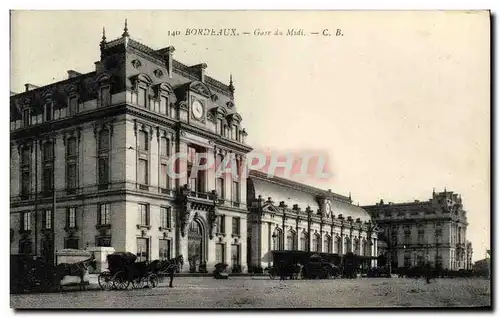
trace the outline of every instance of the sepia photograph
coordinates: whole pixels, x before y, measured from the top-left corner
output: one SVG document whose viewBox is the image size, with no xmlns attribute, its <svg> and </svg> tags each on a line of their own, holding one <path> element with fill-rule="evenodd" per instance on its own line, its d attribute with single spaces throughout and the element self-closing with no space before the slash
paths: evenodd
<svg viewBox="0 0 500 318">
<path fill-rule="evenodd" d="M 10 10 L 10 214 L 10 308 L 17 309 L 281 309 L 492 308 L 491 175 L 491 12 L 486 10 L 456 11 L 344 11 L 326 10 L 264 11 L 138 10 L 134 11 Z"/>
</svg>

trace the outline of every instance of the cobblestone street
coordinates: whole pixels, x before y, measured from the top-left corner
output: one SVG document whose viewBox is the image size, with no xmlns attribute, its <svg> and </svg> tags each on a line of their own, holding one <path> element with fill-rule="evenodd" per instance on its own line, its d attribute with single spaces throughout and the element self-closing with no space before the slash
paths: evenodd
<svg viewBox="0 0 500 318">
<path fill-rule="evenodd" d="M 308 280 L 288 281 L 271 280 L 265 277 L 232 277 L 227 280 L 217 280 L 207 277 L 178 277 L 174 282 L 174 288 L 169 288 L 164 285 L 154 289 L 115 291 L 103 291 L 97 290 L 42 294 L 11 295 L 11 307 L 16 308 L 194 308 L 300 308 L 385 307 L 438 306 L 452 307 L 457 306 L 491 306 L 490 281 L 483 279 L 438 279 L 427 285 L 423 279 L 418 280 L 398 278 L 386 279 L 374 279 L 364 278 L 349 280 Z"/>
</svg>

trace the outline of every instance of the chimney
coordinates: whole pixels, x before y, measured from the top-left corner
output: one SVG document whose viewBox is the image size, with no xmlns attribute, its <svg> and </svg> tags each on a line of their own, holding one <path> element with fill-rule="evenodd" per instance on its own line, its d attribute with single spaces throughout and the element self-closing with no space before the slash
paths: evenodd
<svg viewBox="0 0 500 318">
<path fill-rule="evenodd" d="M 165 61 L 167 70 L 169 75 L 169 78 L 172 78 L 173 70 L 173 53 L 175 52 L 175 48 L 173 46 L 169 46 L 169 47 L 164 48 L 157 51 L 158 53 L 159 54 L 163 56 Z"/>
<path fill-rule="evenodd" d="M 82 74 L 74 70 L 69 70 L 67 71 L 68 77 L 68 79 L 74 78 L 79 76 L 82 75 Z"/>
<path fill-rule="evenodd" d="M 100 61 L 96 61 L 95 64 L 95 69 L 96 73 L 99 73 L 103 71 L 104 70 L 103 63 Z"/>
<path fill-rule="evenodd" d="M 35 85 L 28 83 L 26 84 L 25 85 L 25 91 L 27 92 L 33 90 L 37 88 L 38 88 L 40 87 Z"/>
</svg>

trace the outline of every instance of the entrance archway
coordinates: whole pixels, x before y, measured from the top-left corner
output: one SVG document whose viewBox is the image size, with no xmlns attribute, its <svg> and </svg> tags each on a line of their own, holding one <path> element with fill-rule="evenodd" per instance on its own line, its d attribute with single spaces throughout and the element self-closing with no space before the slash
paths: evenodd
<svg viewBox="0 0 500 318">
<path fill-rule="evenodd" d="M 198 271 L 200 263 L 204 261 L 204 237 L 203 228 L 199 221 L 193 220 L 190 225 L 188 232 L 188 260 L 191 272 L 195 272 Z"/>
</svg>

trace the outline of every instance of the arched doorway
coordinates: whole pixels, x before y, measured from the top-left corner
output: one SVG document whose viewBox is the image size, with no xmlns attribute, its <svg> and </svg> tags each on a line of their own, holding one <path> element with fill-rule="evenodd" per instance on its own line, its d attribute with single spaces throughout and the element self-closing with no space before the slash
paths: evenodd
<svg viewBox="0 0 500 318">
<path fill-rule="evenodd" d="M 200 263 L 204 261 L 204 257 L 203 250 L 204 242 L 203 229 L 201 225 L 197 220 L 193 220 L 190 225 L 188 232 L 188 260 L 191 272 L 195 272 L 198 271 Z"/>
</svg>

